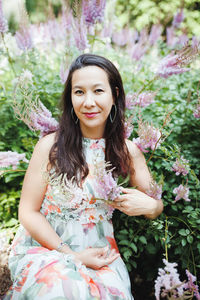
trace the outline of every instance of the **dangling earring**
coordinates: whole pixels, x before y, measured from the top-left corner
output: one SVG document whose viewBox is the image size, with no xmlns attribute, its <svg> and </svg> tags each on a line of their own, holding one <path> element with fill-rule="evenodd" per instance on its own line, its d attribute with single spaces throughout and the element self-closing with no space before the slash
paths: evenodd
<svg viewBox="0 0 200 300">
<path fill-rule="evenodd" d="M 75 120 L 75 118 L 74 114 L 75 116 L 74 109 L 72 106 L 71 111 L 71 116 L 73 120 L 75 123 L 76 124 L 77 124 L 79 119 L 78 119 L 77 115 Z"/>
<path fill-rule="evenodd" d="M 111 123 L 113 123 L 115 120 L 117 112 L 117 108 L 115 104 L 113 104 L 111 111 L 109 115 Z M 111 115 L 113 108 L 114 106 L 114 115 L 112 118 L 112 113 Z"/>
</svg>

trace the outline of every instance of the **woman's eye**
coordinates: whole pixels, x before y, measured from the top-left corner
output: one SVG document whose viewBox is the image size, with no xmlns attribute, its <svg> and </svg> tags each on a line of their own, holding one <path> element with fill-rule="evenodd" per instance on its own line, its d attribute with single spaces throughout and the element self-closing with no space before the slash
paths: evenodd
<svg viewBox="0 0 200 300">
<path fill-rule="evenodd" d="M 101 89 L 96 89 L 95 92 L 98 93 L 102 93 L 104 91 Z"/>
<path fill-rule="evenodd" d="M 75 94 L 81 95 L 83 92 L 84 91 L 78 90 L 74 92 L 76 93 Z"/>
</svg>

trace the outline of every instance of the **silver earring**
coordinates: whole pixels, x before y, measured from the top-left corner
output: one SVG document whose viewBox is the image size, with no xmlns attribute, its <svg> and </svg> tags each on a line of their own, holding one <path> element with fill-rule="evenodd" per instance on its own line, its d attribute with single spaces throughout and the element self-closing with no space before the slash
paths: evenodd
<svg viewBox="0 0 200 300">
<path fill-rule="evenodd" d="M 113 123 L 116 117 L 117 112 L 117 108 L 115 104 L 113 104 L 111 111 L 109 115 L 111 123 Z M 113 108 L 114 106 L 114 115 L 112 118 L 112 113 L 111 115 Z"/>
<path fill-rule="evenodd" d="M 78 123 L 78 121 L 79 120 L 78 117 L 75 114 L 73 107 L 71 108 L 71 116 L 76 125 Z M 76 119 L 75 119 L 75 116 L 76 116 Z M 75 116 L 74 115 L 75 115 Z"/>
</svg>

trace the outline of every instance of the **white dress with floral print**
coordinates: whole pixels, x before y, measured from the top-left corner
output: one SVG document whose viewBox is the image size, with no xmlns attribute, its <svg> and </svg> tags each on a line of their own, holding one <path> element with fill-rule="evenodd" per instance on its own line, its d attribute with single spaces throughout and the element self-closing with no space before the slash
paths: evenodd
<svg viewBox="0 0 200 300">
<path fill-rule="evenodd" d="M 13 285 L 5 296 L 5 300 L 10 299 L 16 300 L 20 299 L 57 300 L 90 300 L 94 299 L 111 300 L 115 299 L 122 300 L 134 300 L 131 294 L 130 281 L 126 267 L 121 257 L 117 258 L 114 262 L 98 270 L 88 268 L 82 264 L 75 261 L 73 255 L 69 255 L 63 254 L 55 250 L 50 250 L 41 246 L 38 242 L 34 240 L 21 224 L 12 244 L 9 260 L 9 265 L 13 281 Z M 105 139 L 100 139 L 96 140 L 83 138 L 83 147 L 85 158 L 88 164 L 89 170 L 89 174 L 83 183 L 82 188 L 75 187 L 72 183 L 67 192 L 56 180 L 49 182 L 47 189 L 41 208 L 41 212 L 46 218 L 62 240 L 68 244 L 73 251 L 80 251 L 89 247 L 104 247 L 109 244 L 110 250 L 114 248 L 118 253 L 113 231 L 112 218 L 113 209 L 103 201 L 97 200 L 98 195 L 95 190 L 96 180 L 94 174 L 96 166 L 104 162 L 105 154 Z M 75 197 L 69 197 L 75 190 Z"/>
</svg>

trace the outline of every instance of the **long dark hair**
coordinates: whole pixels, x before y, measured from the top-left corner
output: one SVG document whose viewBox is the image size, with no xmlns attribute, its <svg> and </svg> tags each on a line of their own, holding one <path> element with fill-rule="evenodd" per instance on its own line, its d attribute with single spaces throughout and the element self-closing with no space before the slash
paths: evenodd
<svg viewBox="0 0 200 300">
<path fill-rule="evenodd" d="M 71 95 L 73 73 L 77 70 L 89 66 L 96 66 L 102 68 L 107 74 L 113 97 L 117 110 L 116 116 L 113 122 L 113 124 L 108 117 L 105 129 L 104 136 L 106 144 L 105 155 L 105 160 L 110 162 L 114 168 L 113 173 L 116 175 L 120 175 L 125 176 L 129 174 L 131 166 L 131 162 L 129 152 L 126 145 L 125 138 L 124 118 L 125 104 L 125 95 L 121 77 L 117 69 L 112 62 L 105 58 L 104 57 L 92 54 L 82 54 L 71 65 L 62 97 L 62 114 L 60 119 L 59 128 L 56 134 L 56 143 L 52 146 L 49 157 L 50 166 L 55 168 L 57 174 L 66 174 L 68 179 L 74 178 L 78 185 L 80 183 L 80 179 L 84 179 L 88 174 L 89 170 L 82 149 L 82 133 L 78 122 L 77 125 L 71 115 L 72 106 Z"/>
</svg>

